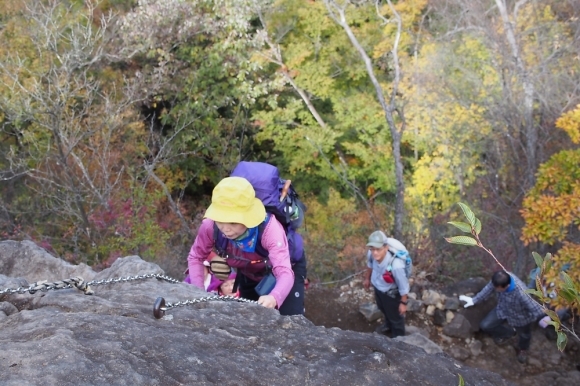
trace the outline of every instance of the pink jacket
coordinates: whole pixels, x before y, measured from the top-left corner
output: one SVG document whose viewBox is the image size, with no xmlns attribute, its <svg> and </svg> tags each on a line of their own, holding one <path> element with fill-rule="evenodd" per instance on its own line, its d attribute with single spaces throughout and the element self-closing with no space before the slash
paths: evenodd
<svg viewBox="0 0 580 386">
<path fill-rule="evenodd" d="M 278 308 L 282 304 L 288 295 L 294 283 L 294 274 L 291 267 L 287 238 L 283 227 L 272 214 L 270 218 L 261 236 L 261 244 L 269 253 L 269 260 L 273 268 L 273 273 L 276 278 L 276 285 L 270 294 L 275 298 Z M 213 249 L 214 245 L 213 235 L 214 233 L 214 221 L 206 218 L 202 222 L 195 240 L 188 255 L 188 265 L 190 278 L 192 284 L 202 289 L 204 288 L 203 281 L 204 277 L 203 262 Z M 257 254 L 241 251 L 236 248 L 234 254 L 249 258 L 256 258 Z M 228 252 L 231 252 L 233 247 L 231 243 L 228 243 Z"/>
</svg>

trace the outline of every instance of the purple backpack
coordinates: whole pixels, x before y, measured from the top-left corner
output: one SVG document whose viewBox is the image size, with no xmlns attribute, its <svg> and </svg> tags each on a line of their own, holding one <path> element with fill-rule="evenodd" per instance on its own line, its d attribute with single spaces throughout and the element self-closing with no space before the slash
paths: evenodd
<svg viewBox="0 0 580 386">
<path fill-rule="evenodd" d="M 240 161 L 230 175 L 232 177 L 242 177 L 248 180 L 254 188 L 257 197 L 263 202 L 267 213 L 273 214 L 285 229 L 288 240 L 290 256 L 292 262 L 298 261 L 302 258 L 304 250 L 302 236 L 295 230 L 303 225 L 306 208 L 304 204 L 299 200 L 299 197 L 292 185 L 290 180 L 280 179 L 278 168 L 268 163 L 256 162 Z M 268 257 L 267 251 L 259 243 L 256 247 L 256 252 L 264 258 Z M 223 238 L 220 231 L 216 239 L 216 247 L 223 244 Z M 259 241 L 265 224 L 264 223 L 259 226 Z"/>
</svg>

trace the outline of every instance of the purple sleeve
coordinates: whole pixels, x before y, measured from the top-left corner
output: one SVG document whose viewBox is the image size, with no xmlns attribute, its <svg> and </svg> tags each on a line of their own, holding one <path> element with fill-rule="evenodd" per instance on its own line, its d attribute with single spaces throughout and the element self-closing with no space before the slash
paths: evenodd
<svg viewBox="0 0 580 386">
<path fill-rule="evenodd" d="M 294 272 L 292 271 L 289 252 L 288 241 L 283 227 L 274 216 L 271 215 L 262 235 L 261 242 L 262 246 L 269 252 L 269 259 L 273 267 L 273 273 L 276 278 L 276 284 L 274 288 L 270 293 L 275 299 L 279 308 L 288 295 L 294 283 Z"/>
<path fill-rule="evenodd" d="M 204 270 L 203 261 L 205 260 L 212 250 L 214 245 L 213 234 L 213 221 L 209 219 L 204 219 L 200 226 L 195 240 L 191 248 L 187 259 L 191 284 L 203 289 L 204 289 Z"/>
</svg>

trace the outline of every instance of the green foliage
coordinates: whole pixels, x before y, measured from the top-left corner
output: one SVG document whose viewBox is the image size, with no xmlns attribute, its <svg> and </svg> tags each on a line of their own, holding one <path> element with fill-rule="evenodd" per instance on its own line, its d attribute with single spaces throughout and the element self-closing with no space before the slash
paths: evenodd
<svg viewBox="0 0 580 386">
<path fill-rule="evenodd" d="M 392 140 L 385 121 L 384 112 L 378 102 L 364 65 L 342 28 L 328 16 L 328 11 L 322 2 L 281 0 L 274 3 L 264 17 L 269 35 L 281 50 L 282 59 L 273 60 L 270 50 L 263 55 L 276 63 L 280 78 L 290 77 L 294 85 L 280 91 L 274 104 L 269 105 L 254 115 L 261 129 L 256 139 L 272 141 L 277 149 L 289 162 L 292 169 L 304 170 L 330 181 L 342 191 L 347 191 L 345 181 L 351 181 L 370 196 L 375 194 L 382 200 L 395 192 L 394 166 L 392 154 Z M 376 61 L 376 74 L 386 90 L 393 74 L 388 68 L 388 52 L 391 47 L 395 32 L 391 25 L 383 26 L 373 4 L 363 4 L 348 8 L 349 24 L 363 47 Z M 411 24 L 419 17 L 422 2 L 418 2 L 415 7 L 403 6 L 405 22 Z M 321 117 L 321 121 L 315 119 L 306 104 L 297 93 L 296 87 L 305 92 L 312 106 Z M 382 15 L 390 13 L 390 9 L 385 4 L 380 11 Z"/>
<path fill-rule="evenodd" d="M 489 139 L 493 129 L 486 116 L 486 108 L 479 104 L 465 101 L 477 100 L 481 101 L 499 94 L 496 84 L 498 80 L 497 74 L 492 70 L 490 52 L 479 39 L 471 36 L 465 36 L 449 44 L 432 41 L 426 41 L 422 47 L 413 70 L 414 76 L 404 85 L 409 95 L 410 104 L 406 112 L 410 130 L 406 131 L 405 136 L 412 145 L 417 157 L 413 162 L 412 182 L 406 192 L 406 206 L 412 210 L 410 214 L 417 226 L 449 208 L 462 197 L 473 184 L 485 174 L 481 162 L 481 154 L 486 151 L 485 144 Z"/>
<path fill-rule="evenodd" d="M 124 43 L 122 52 L 129 62 L 135 54 L 147 86 L 144 103 L 151 122 L 162 127 L 161 140 L 171 139 L 173 145 L 165 148 L 173 162 L 185 175 L 186 181 L 192 181 L 189 187 L 194 193 L 198 184 L 207 182 L 211 185 L 227 174 L 236 163 L 250 152 L 256 127 L 251 121 L 249 109 L 261 98 L 266 96 L 273 86 L 268 77 L 258 63 L 252 59 L 263 43 L 253 24 L 256 17 L 255 7 L 261 4 L 251 1 L 214 0 L 188 1 L 172 0 L 167 2 L 143 1 L 122 19 L 121 37 Z"/>
<path fill-rule="evenodd" d="M 462 210 L 464 215 L 469 223 L 451 221 L 447 223 L 454 226 L 463 232 L 473 234 L 477 239 L 467 236 L 457 236 L 446 238 L 446 241 L 450 243 L 455 244 L 471 246 L 482 246 L 479 242 L 478 236 L 481 231 L 481 224 L 480 220 L 476 218 L 472 210 L 466 205 L 462 203 L 458 203 L 458 204 Z"/>
<path fill-rule="evenodd" d="M 303 234 L 305 238 L 309 268 L 309 276 L 322 281 L 334 280 L 344 272 L 353 272 L 354 267 L 351 259 L 353 246 L 348 242 L 360 232 L 359 216 L 353 199 L 342 199 L 336 190 L 330 189 L 329 199 L 325 205 L 312 198 L 305 201 L 308 209 L 305 227 Z"/>
<path fill-rule="evenodd" d="M 143 164 L 158 177 L 185 217 L 194 217 L 214 185 L 241 158 L 277 163 L 285 175 L 293 178 L 313 209 L 306 231 L 316 276 L 334 280 L 343 271 L 352 272 L 361 253 L 357 248 L 374 222 L 350 197 L 358 195 L 384 224 L 392 224 L 393 199 L 397 194 L 391 134 L 364 65 L 342 28 L 330 18 L 323 2 L 304 0 L 166 0 L 121 0 L 56 2 L 0 0 L 0 113 L 1 127 L 0 156 L 3 230 L 9 235 L 19 229 L 37 240 L 47 240 L 57 251 L 98 260 L 120 253 L 143 253 L 151 257 L 163 252 L 150 242 L 156 231 L 165 238 L 175 226 L 173 217 L 169 229 L 157 215 L 170 205 L 159 196 Z M 404 163 L 406 226 L 412 240 L 443 240 L 437 233 L 441 215 L 459 201 L 474 202 L 499 220 L 485 231 L 507 234 L 499 223 L 517 227 L 523 167 L 528 167 L 521 144 L 526 142 L 522 128 L 522 77 L 514 64 L 513 52 L 505 46 L 504 26 L 496 12 L 466 12 L 486 2 L 416 0 L 392 2 L 403 22 L 398 59 L 403 77 L 398 89 L 396 122 L 402 130 L 401 152 Z M 549 280 L 558 279 L 558 268 L 567 262 L 578 262 L 578 247 L 572 238 L 578 225 L 578 151 L 570 145 L 580 142 L 579 107 L 561 116 L 556 125 L 564 131 L 553 133 L 548 129 L 559 110 L 577 96 L 579 67 L 573 31 L 578 15 L 555 1 L 524 3 L 514 21 L 522 60 L 539 98 L 533 106 L 531 121 L 540 126 L 537 154 L 557 154 L 539 170 L 536 186 L 527 195 L 521 212 L 526 221 L 524 241 L 551 243 L 560 248 L 552 260 L 555 268 L 547 273 Z M 389 3 L 349 2 L 346 14 L 348 24 L 369 56 L 385 97 L 390 93 L 394 72 L 392 49 L 397 27 Z M 465 248 L 453 254 L 433 242 L 423 257 L 432 267 L 443 259 L 454 276 L 482 268 L 476 254 L 467 257 Z M 137 212 L 126 216 L 132 231 L 115 236 L 115 224 L 99 229 L 93 219 L 131 199 Z M 449 240 L 466 246 L 477 245 L 482 228 L 480 219 L 470 216 L 449 223 L 462 234 Z M 119 24 L 101 24 L 108 11 L 119 12 Z M 302 90 L 321 119 L 317 119 L 297 91 Z M 322 216 L 342 206 L 345 212 L 333 219 Z M 580 271 L 576 263 L 567 274 L 574 283 Z M 499 197 L 512 206 L 506 210 L 491 199 Z M 569 300 L 575 293 L 563 290 L 562 296 Z M 136 208 L 148 207 L 146 214 Z"/>
<path fill-rule="evenodd" d="M 138 230 L 123 242 L 129 246 L 121 248 L 117 239 L 110 237 L 108 229 L 101 228 L 91 220 L 100 213 L 110 211 L 110 203 L 116 204 L 127 195 L 135 181 L 143 178 L 143 157 L 147 152 L 147 134 L 132 107 L 135 96 L 121 74 L 110 68 L 108 60 L 112 48 L 108 41 L 112 20 L 106 16 L 96 19 L 101 15 L 91 2 L 45 2 L 30 1 L 19 3 L 22 8 L 11 16 L 0 34 L 3 59 L 0 63 L 0 109 L 3 113 L 3 133 L 9 140 L 4 142 L 2 157 L 5 161 L 1 175 L 21 177 L 12 182 L 22 194 L 17 200 L 7 200 L 5 210 L 17 225 L 23 225 L 26 231 L 49 243 L 55 252 L 69 256 L 71 261 L 99 263 L 104 253 L 91 255 L 93 248 L 137 250 L 139 246 L 147 243 L 144 239 L 165 241 L 162 234 L 153 229 L 147 219 L 130 227 Z"/>
<path fill-rule="evenodd" d="M 446 238 L 446 239 L 449 243 L 456 244 L 472 246 L 476 246 L 478 245 L 476 240 L 470 237 L 464 236 L 453 236 L 455 237 Z"/>
<path fill-rule="evenodd" d="M 578 279 L 575 281 L 570 278 L 567 273 L 554 266 L 552 255 L 548 253 L 543 259 L 537 252 L 533 252 L 533 256 L 539 271 L 536 277 L 536 289 L 527 291 L 537 297 L 541 303 L 559 307 L 568 307 L 573 310 L 577 310 L 580 304 L 580 287 Z M 560 351 L 563 351 L 568 341 L 567 332 L 577 339 L 579 338 L 574 331 L 563 326 L 556 312 L 549 308 L 545 308 L 545 312 L 552 319 L 547 323 L 553 326 L 557 332 L 557 346 Z M 556 284 L 555 288 L 556 300 L 549 297 L 546 292 L 546 282 L 552 282 Z M 556 276 L 554 279 L 554 272 L 556 272 Z"/>
</svg>

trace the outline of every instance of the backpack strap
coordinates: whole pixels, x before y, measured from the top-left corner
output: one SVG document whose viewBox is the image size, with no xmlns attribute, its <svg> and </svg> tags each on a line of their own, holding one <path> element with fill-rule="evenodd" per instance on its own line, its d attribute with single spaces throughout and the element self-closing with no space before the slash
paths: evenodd
<svg viewBox="0 0 580 386">
<path fill-rule="evenodd" d="M 235 294 L 238 290 L 239 285 L 241 278 L 242 275 L 240 274 L 236 274 L 236 279 L 235 277 L 234 284 L 232 290 L 233 293 Z"/>
<path fill-rule="evenodd" d="M 213 233 L 214 247 L 218 256 L 223 257 L 226 251 L 227 244 L 227 240 L 223 237 L 221 237 L 221 233 L 218 228 L 216 223 L 214 221 L 213 228 Z"/>
<path fill-rule="evenodd" d="M 262 246 L 261 239 L 268 221 L 269 223 L 270 216 L 268 216 L 268 219 L 260 224 L 259 223 L 258 229 L 257 242 L 255 250 L 256 253 L 262 257 L 266 259 L 269 259 L 269 252 Z"/>
</svg>

